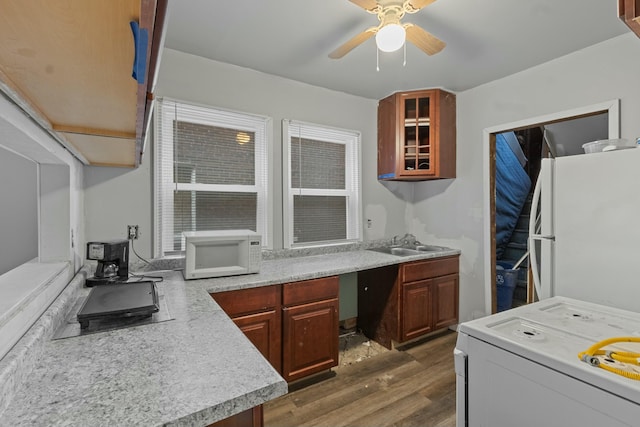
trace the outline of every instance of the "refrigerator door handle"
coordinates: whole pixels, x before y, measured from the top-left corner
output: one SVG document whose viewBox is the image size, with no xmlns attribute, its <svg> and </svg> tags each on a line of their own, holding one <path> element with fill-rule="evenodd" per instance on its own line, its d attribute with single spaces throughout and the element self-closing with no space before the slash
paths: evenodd
<svg viewBox="0 0 640 427">
<path fill-rule="evenodd" d="M 538 267 L 538 255 L 534 241 L 537 240 L 549 237 L 537 234 L 537 221 L 539 214 L 539 206 L 541 190 L 541 185 L 542 177 L 539 175 L 535 186 L 532 198 L 529 227 L 529 253 L 530 255 L 529 260 L 532 271 L 533 282 L 535 290 L 539 298 L 541 298 L 542 294 L 540 273 Z"/>
<path fill-rule="evenodd" d="M 538 270 L 538 264 L 537 254 L 534 243 L 534 239 L 530 238 L 530 265 L 531 265 L 533 281 L 535 290 L 539 299 L 542 294 L 541 286 L 540 273 Z"/>
<path fill-rule="evenodd" d="M 548 240 L 555 241 L 555 236 L 551 235 L 534 234 L 530 234 L 529 236 L 530 240 Z"/>
</svg>

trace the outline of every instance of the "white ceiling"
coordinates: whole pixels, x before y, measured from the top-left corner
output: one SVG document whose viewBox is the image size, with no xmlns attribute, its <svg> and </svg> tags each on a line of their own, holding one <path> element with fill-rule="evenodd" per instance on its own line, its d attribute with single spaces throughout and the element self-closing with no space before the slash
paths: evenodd
<svg viewBox="0 0 640 427">
<path fill-rule="evenodd" d="M 328 59 L 328 54 L 343 43 L 368 27 L 377 25 L 377 18 L 347 0 L 179 0 L 170 3 L 165 47 L 322 87 L 378 100 L 395 91 L 433 87 L 440 87 L 457 92 L 506 76 L 630 31 L 617 17 L 617 0 L 438 0 L 415 14 L 406 14 L 402 22 L 410 22 L 420 26 L 448 44 L 443 51 L 430 57 L 409 43 L 406 48 L 407 62 L 403 67 L 402 50 L 392 53 L 380 53 L 380 71 L 376 71 L 376 48 L 373 37 L 339 60 Z"/>
</svg>

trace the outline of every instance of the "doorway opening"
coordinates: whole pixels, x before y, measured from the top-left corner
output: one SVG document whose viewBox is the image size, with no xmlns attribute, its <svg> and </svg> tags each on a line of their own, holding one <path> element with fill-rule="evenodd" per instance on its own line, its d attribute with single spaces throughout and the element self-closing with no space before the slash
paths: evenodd
<svg viewBox="0 0 640 427">
<path fill-rule="evenodd" d="M 528 254 L 529 245 L 528 238 L 532 195 L 543 158 L 579 155 L 584 155 L 582 144 L 592 141 L 619 137 L 619 100 L 609 102 L 499 126 L 485 130 L 484 139 L 486 157 L 485 178 L 485 267 L 485 302 L 487 314 L 532 302 L 537 299 L 533 286 Z M 507 269 L 510 275 L 512 291 L 506 293 L 502 282 L 499 294 L 496 279 L 498 269 Z M 501 272 L 500 280 L 507 276 Z"/>
</svg>

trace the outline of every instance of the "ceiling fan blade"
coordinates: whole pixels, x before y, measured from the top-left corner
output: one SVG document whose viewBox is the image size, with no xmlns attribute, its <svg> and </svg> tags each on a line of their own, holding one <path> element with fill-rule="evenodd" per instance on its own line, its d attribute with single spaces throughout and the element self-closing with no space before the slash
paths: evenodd
<svg viewBox="0 0 640 427">
<path fill-rule="evenodd" d="M 370 12 L 372 12 L 379 7 L 377 3 L 376 0 L 350 0 L 351 2 L 364 9 Z"/>
<path fill-rule="evenodd" d="M 406 24 L 404 25 L 406 32 L 406 39 L 412 43 L 427 54 L 432 55 L 441 51 L 446 45 L 446 43 L 437 38 L 420 27 L 412 24 Z"/>
<path fill-rule="evenodd" d="M 374 35 L 377 31 L 377 27 L 372 27 L 360 33 L 349 40 L 329 54 L 329 58 L 336 59 L 341 58 L 352 50 L 359 45 L 366 41 Z"/>
<path fill-rule="evenodd" d="M 407 3 L 412 9 L 413 7 L 413 12 L 416 12 L 421 9 L 429 5 L 434 2 L 436 1 L 434 0 L 411 0 Z"/>
</svg>

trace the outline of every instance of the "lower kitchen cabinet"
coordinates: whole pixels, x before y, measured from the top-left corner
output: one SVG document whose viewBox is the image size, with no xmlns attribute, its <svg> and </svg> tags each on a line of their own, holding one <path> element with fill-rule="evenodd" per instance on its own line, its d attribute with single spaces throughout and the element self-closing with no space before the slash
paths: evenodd
<svg viewBox="0 0 640 427">
<path fill-rule="evenodd" d="M 215 293 L 210 294 L 253 344 L 282 376 L 286 381 L 290 382 L 338 365 L 339 313 L 338 299 L 339 289 L 339 276 L 332 276 L 323 278 L 283 284 Z"/>
<path fill-rule="evenodd" d="M 233 321 L 276 370 L 280 371 L 281 349 L 280 328 L 280 313 L 274 309 L 262 312 L 233 318 Z"/>
<path fill-rule="evenodd" d="M 262 427 L 264 423 L 263 420 L 263 406 L 259 405 L 251 409 L 247 410 L 225 419 L 209 425 L 208 427 Z"/>
<path fill-rule="evenodd" d="M 414 339 L 458 322 L 458 297 L 459 277 L 458 256 L 453 256 L 406 263 L 359 272 L 358 277 L 358 325 L 369 338 L 373 339 L 386 347 L 391 349 L 393 341 L 400 343 Z"/>
<path fill-rule="evenodd" d="M 402 310 L 400 318 L 400 325 L 401 335 L 398 341 L 402 342 L 416 338 L 431 332 L 433 328 L 432 316 L 433 312 L 431 308 L 433 304 L 432 289 L 432 284 L 430 279 L 421 281 L 404 284 L 401 287 L 401 298 L 400 298 Z"/>
<path fill-rule="evenodd" d="M 281 340 L 282 335 L 281 318 L 281 286 L 269 286 L 215 293 L 211 295 L 221 307 L 254 345 L 280 374 L 282 363 L 281 351 L 282 347 Z"/>
<path fill-rule="evenodd" d="M 283 363 L 282 377 L 287 381 L 291 382 L 309 375 L 329 369 L 338 364 L 338 348 L 339 326 L 338 302 L 339 280 L 337 276 L 284 284 L 283 289 Z"/>
<path fill-rule="evenodd" d="M 432 279 L 432 288 L 434 292 L 434 297 L 435 305 L 433 323 L 435 329 L 441 329 L 458 323 L 459 291 L 459 277 L 457 273 Z"/>
</svg>

